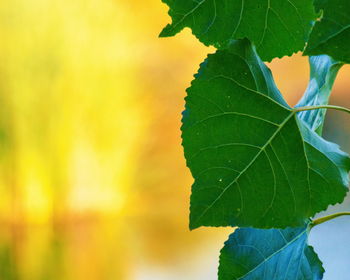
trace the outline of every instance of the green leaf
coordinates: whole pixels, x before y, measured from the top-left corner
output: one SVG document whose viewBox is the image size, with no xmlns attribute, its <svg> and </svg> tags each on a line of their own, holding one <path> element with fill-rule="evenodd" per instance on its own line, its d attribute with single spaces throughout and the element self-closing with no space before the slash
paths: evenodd
<svg viewBox="0 0 350 280">
<path fill-rule="evenodd" d="M 312 32 L 306 49 L 304 55 L 313 55 L 326 54 L 339 61 L 350 63 L 350 13 L 349 15 L 350 7 L 350 0 L 321 0 L 316 1 L 317 10 L 323 10 L 323 15 L 320 21 L 317 22 Z"/>
<path fill-rule="evenodd" d="M 247 228 L 242 228 L 237 230 L 231 235 L 221 251 L 219 270 L 219 280 L 234 280 L 238 279 L 251 280 L 281 280 L 285 279 L 302 280 L 319 280 L 323 278 L 324 269 L 321 262 L 311 246 L 307 246 L 308 232 L 308 227 L 303 227 L 299 228 L 289 228 L 284 230 L 274 229 L 266 230 Z"/>
<path fill-rule="evenodd" d="M 308 87 L 306 91 L 301 99 L 298 103 L 296 107 L 312 106 L 321 105 L 327 105 L 329 102 L 330 95 L 332 91 L 333 85 L 336 78 L 338 72 L 343 65 L 343 64 L 339 62 L 334 60 L 330 57 L 326 55 L 321 55 L 319 56 L 312 56 L 309 58 L 310 68 L 310 79 Z M 305 111 L 298 113 L 299 118 L 305 121 L 310 128 L 320 134 L 322 133 L 326 111 L 325 109 L 318 109 L 320 110 Z"/>
<path fill-rule="evenodd" d="M 275 86 L 270 71 L 259 59 L 248 40 L 236 41 L 228 50 L 221 50 L 212 55 L 201 65 L 199 72 L 188 91 L 182 129 L 183 144 L 187 163 L 195 180 L 192 188 L 190 222 L 190 228 L 194 229 L 200 226 L 232 226 L 266 228 L 276 227 L 280 228 L 302 226 L 306 219 L 327 208 L 329 204 L 342 203 L 347 190 L 350 160 L 346 154 L 340 151 L 337 145 L 327 142 L 310 129 L 285 102 Z"/>
<path fill-rule="evenodd" d="M 169 14 L 172 18 L 172 24 L 167 25 L 161 33 L 161 37 L 173 36 L 186 27 L 191 28 L 193 33 L 200 41 L 206 45 L 212 45 L 218 48 L 224 48 L 231 39 L 238 39 L 247 38 L 257 46 L 258 53 L 264 61 L 269 61 L 274 58 L 292 54 L 298 51 L 303 50 L 311 29 L 312 23 L 316 18 L 313 4 L 313 0 L 240 0 L 233 1 L 221 0 L 162 0 L 170 7 Z"/>
</svg>

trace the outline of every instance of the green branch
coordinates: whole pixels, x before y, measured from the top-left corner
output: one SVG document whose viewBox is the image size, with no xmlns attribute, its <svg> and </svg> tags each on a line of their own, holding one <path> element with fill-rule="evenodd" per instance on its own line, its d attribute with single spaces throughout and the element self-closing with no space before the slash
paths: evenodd
<svg viewBox="0 0 350 280">
<path fill-rule="evenodd" d="M 314 110 L 321 109 L 331 109 L 345 112 L 350 114 L 350 109 L 344 107 L 332 105 L 318 105 L 314 106 L 307 106 L 295 108 L 293 110 L 294 112 L 298 112 Z"/>
<path fill-rule="evenodd" d="M 312 229 L 315 226 L 319 225 L 328 221 L 336 218 L 342 216 L 350 216 L 350 212 L 339 212 L 341 213 L 336 213 L 331 215 L 316 219 L 317 220 L 313 220 L 310 226 Z"/>
</svg>

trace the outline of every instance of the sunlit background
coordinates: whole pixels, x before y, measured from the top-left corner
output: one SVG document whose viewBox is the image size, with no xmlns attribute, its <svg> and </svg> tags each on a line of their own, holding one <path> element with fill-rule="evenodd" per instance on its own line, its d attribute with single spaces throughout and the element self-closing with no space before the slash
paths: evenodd
<svg viewBox="0 0 350 280">
<path fill-rule="evenodd" d="M 179 129 L 185 91 L 200 63 L 212 49 L 204 47 L 186 30 L 174 38 L 158 39 L 158 33 L 171 20 L 167 15 L 167 7 L 158 0 L 137 1 L 133 0 L 0 0 L 0 280 L 215 280 L 220 248 L 232 229 L 204 228 L 189 232 L 188 227 L 188 213 L 191 177 L 183 158 Z M 344 245 L 350 233 L 350 219 L 342 218 L 337 221 L 319 227 L 310 238 L 327 269 L 326 280 L 346 280 L 350 272 L 350 247 Z M 306 89 L 309 73 L 307 59 L 300 55 L 273 61 L 271 65 L 277 83 L 292 106 Z M 340 113 L 330 113 L 326 127 L 326 137 L 341 144 L 345 150 L 350 151 L 349 117 Z M 332 103 L 350 107 L 350 66 L 343 68 L 336 83 Z M 350 209 L 349 200 L 342 209 Z"/>
</svg>

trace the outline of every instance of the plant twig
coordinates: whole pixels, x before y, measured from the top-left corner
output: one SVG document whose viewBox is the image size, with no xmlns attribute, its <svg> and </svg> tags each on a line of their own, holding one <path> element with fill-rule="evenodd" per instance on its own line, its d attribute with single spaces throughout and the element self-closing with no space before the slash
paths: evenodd
<svg viewBox="0 0 350 280">
<path fill-rule="evenodd" d="M 350 212 L 339 212 L 341 213 L 337 213 L 327 216 L 323 217 L 313 220 L 311 224 L 310 225 L 312 229 L 315 226 L 319 225 L 328 221 L 336 218 L 342 216 L 350 216 Z"/>
<path fill-rule="evenodd" d="M 315 106 L 308 106 L 293 108 L 294 112 L 298 112 L 314 110 L 321 109 L 331 109 L 345 112 L 350 114 L 350 109 L 344 107 L 332 105 L 317 105 Z"/>
</svg>

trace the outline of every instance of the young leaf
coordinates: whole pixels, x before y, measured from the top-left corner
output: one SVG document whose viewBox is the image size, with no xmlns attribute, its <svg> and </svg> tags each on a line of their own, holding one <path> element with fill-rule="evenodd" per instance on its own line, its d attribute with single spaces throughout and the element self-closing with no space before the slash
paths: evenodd
<svg viewBox="0 0 350 280">
<path fill-rule="evenodd" d="M 319 105 L 326 105 L 328 104 L 333 85 L 338 72 L 343 65 L 343 64 L 339 62 L 334 60 L 330 57 L 326 55 L 322 55 L 318 56 L 312 56 L 309 58 L 310 68 L 310 79 L 308 87 L 306 91 L 296 107 L 312 106 Z M 310 128 L 314 131 L 318 132 L 318 134 L 321 134 L 323 127 L 326 111 L 325 109 L 318 109 L 320 110 L 305 111 L 298 113 L 299 118 L 305 121 Z"/>
<path fill-rule="evenodd" d="M 289 279 L 298 280 L 319 280 L 323 278 L 324 269 L 321 262 L 311 246 L 307 246 L 308 232 L 308 227 L 303 227 L 299 228 L 288 228 L 284 230 L 274 229 L 266 230 L 247 228 L 238 229 L 232 234 L 221 251 L 219 270 L 219 280 L 257 280 Z"/>
<path fill-rule="evenodd" d="M 280 57 L 292 54 L 303 49 L 308 38 L 312 25 L 312 21 L 316 19 L 316 15 L 314 9 L 313 0 L 239 0 L 235 1 L 217 0 L 162 0 L 170 7 L 169 14 L 172 18 L 172 24 L 167 25 L 161 33 L 161 37 L 173 36 L 186 27 L 190 27 L 193 33 L 200 41 L 206 45 L 213 45 L 218 48 L 225 47 L 231 39 L 249 38 L 257 47 L 258 53 L 264 61 L 269 61 L 276 57 Z"/>
<path fill-rule="evenodd" d="M 315 2 L 317 10 L 323 10 L 323 15 L 320 21 L 316 23 L 311 35 L 306 49 L 304 55 L 312 55 L 327 54 L 335 59 L 346 63 L 350 63 L 350 47 L 349 49 L 350 41 L 350 0 L 316 0 Z"/>
<path fill-rule="evenodd" d="M 232 226 L 266 228 L 276 227 L 280 228 L 302 226 L 307 218 L 335 203 L 342 202 L 347 191 L 348 178 L 347 174 L 350 168 L 350 160 L 346 154 L 340 151 L 337 145 L 325 141 L 308 127 L 285 102 L 275 86 L 270 72 L 258 57 L 248 40 L 236 41 L 228 50 L 221 50 L 212 55 L 202 64 L 200 70 L 188 91 L 182 129 L 183 144 L 187 163 L 195 180 L 192 188 L 190 222 L 191 229 L 201 226 Z"/>
</svg>

